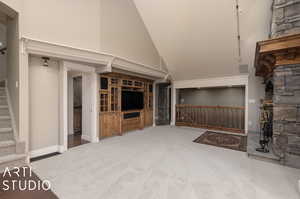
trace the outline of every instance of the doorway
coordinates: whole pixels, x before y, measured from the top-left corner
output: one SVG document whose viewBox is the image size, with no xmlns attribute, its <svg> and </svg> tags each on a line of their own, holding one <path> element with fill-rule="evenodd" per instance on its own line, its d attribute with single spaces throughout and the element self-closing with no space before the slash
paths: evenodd
<svg viewBox="0 0 300 199">
<path fill-rule="evenodd" d="M 158 92 L 157 97 L 157 110 L 156 125 L 170 125 L 171 119 L 171 88 L 170 83 L 160 83 L 162 84 L 157 84 L 157 88 L 156 88 Z"/>
<path fill-rule="evenodd" d="M 82 105 L 83 101 L 82 80 L 82 75 L 78 74 L 74 72 L 70 72 L 69 76 L 69 114 L 71 122 L 70 122 L 68 138 L 68 148 L 71 148 L 79 146 L 84 144 L 89 143 L 88 141 L 83 138 L 83 130 L 82 126 L 83 122 L 83 116 Z"/>
</svg>

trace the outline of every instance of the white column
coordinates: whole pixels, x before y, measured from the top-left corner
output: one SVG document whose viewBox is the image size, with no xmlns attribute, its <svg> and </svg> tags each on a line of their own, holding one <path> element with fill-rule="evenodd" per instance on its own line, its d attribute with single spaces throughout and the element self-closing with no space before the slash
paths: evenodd
<svg viewBox="0 0 300 199">
<path fill-rule="evenodd" d="M 99 81 L 98 74 L 96 73 L 91 73 L 91 111 L 91 124 L 92 128 L 91 132 L 92 142 L 95 143 L 99 142 L 99 104 L 98 102 L 99 98 L 99 92 L 98 94 L 99 88 Z"/>
<path fill-rule="evenodd" d="M 29 150 L 29 120 L 30 116 L 29 111 L 29 56 L 27 52 L 25 51 L 24 46 L 24 42 L 22 42 L 21 45 L 22 46 L 21 51 L 19 73 L 19 116 L 15 115 L 15 117 L 19 117 L 19 132 L 16 132 L 18 141 L 24 142 L 25 144 L 25 153 L 28 154 Z M 15 121 L 18 121 L 17 118 L 14 118 Z M 29 158 L 27 158 L 27 162 L 29 163 Z"/>
<path fill-rule="evenodd" d="M 90 134 L 91 138 L 90 142 L 96 143 L 99 142 L 98 129 L 99 114 L 98 113 L 98 77 L 97 73 L 89 73 L 89 76 L 88 74 L 90 85 L 89 84 L 90 90 L 90 92 L 88 96 L 90 101 L 90 123 Z"/>
<path fill-rule="evenodd" d="M 68 70 L 67 68 L 64 64 L 64 62 L 60 62 L 59 76 L 60 90 L 60 134 L 59 139 L 60 147 L 59 152 L 62 152 L 60 153 L 67 151 L 68 141 L 68 94 Z"/>
<path fill-rule="evenodd" d="M 82 119 L 83 117 L 82 124 L 82 135 L 83 139 L 87 140 L 94 143 L 99 141 L 98 136 L 98 102 L 97 104 L 98 88 L 97 84 L 98 82 L 97 73 L 83 73 L 82 82 L 82 89 L 83 87 L 82 94 L 83 97 L 82 102 Z"/>
</svg>

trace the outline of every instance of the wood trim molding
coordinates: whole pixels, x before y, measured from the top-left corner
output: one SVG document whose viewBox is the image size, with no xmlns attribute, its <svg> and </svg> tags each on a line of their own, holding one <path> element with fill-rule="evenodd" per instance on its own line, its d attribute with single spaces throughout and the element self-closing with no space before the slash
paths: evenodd
<svg viewBox="0 0 300 199">
<path fill-rule="evenodd" d="M 294 64 L 300 64 L 300 34 L 294 34 L 296 35 L 291 35 L 259 42 L 257 43 L 256 50 L 255 62 L 256 74 L 257 76 L 261 76 L 266 78 L 272 75 L 274 69 L 278 66 Z"/>
<path fill-rule="evenodd" d="M 231 86 L 248 85 L 248 75 L 239 75 L 241 76 L 236 76 L 218 77 L 214 78 L 198 79 L 188 80 L 174 81 L 174 85 L 175 89 L 190 88 L 199 88 L 212 87 L 227 86 Z"/>
<path fill-rule="evenodd" d="M 23 48 L 23 52 L 30 54 L 42 56 L 48 56 L 53 58 L 65 60 L 70 61 L 80 62 L 96 67 L 98 72 L 105 71 L 111 71 L 110 67 L 127 71 L 135 73 L 154 77 L 156 79 L 160 79 L 165 77 L 168 73 L 167 71 L 160 69 L 160 66 L 154 67 L 132 61 L 125 58 L 120 57 L 106 53 L 87 50 L 48 42 L 23 37 L 21 40 Z"/>
</svg>

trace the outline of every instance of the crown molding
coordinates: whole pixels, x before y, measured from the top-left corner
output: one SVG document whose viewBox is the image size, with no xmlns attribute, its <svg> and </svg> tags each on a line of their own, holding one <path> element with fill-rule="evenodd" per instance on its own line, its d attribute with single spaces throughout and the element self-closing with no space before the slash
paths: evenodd
<svg viewBox="0 0 300 199">
<path fill-rule="evenodd" d="M 82 49 L 48 42 L 22 37 L 21 42 L 23 47 L 22 52 L 34 55 L 43 56 L 47 56 L 49 57 L 63 60 L 79 62 L 96 67 L 96 72 L 110 72 L 114 69 L 118 69 L 139 74 L 144 75 L 150 76 L 156 79 L 160 79 L 165 77 L 168 73 L 167 71 L 159 69 L 159 67 L 150 66 L 143 64 L 110 54 L 99 52 Z"/>
<path fill-rule="evenodd" d="M 189 88 L 197 88 L 214 87 L 231 86 L 248 85 L 248 75 L 239 75 L 237 76 L 230 76 L 211 78 L 200 79 L 184 80 L 178 81 L 174 81 L 174 86 L 176 89 Z"/>
</svg>

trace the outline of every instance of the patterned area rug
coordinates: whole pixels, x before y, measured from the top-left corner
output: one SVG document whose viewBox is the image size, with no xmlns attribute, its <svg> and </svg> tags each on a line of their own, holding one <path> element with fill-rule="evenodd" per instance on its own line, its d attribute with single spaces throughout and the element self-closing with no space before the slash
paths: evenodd
<svg viewBox="0 0 300 199">
<path fill-rule="evenodd" d="M 230 149 L 239 151 L 246 152 L 247 148 L 247 138 L 246 136 L 234 135 L 230 134 L 220 133 L 209 131 L 206 132 L 196 139 L 195 138 L 194 142 L 204 144 Z"/>
</svg>

